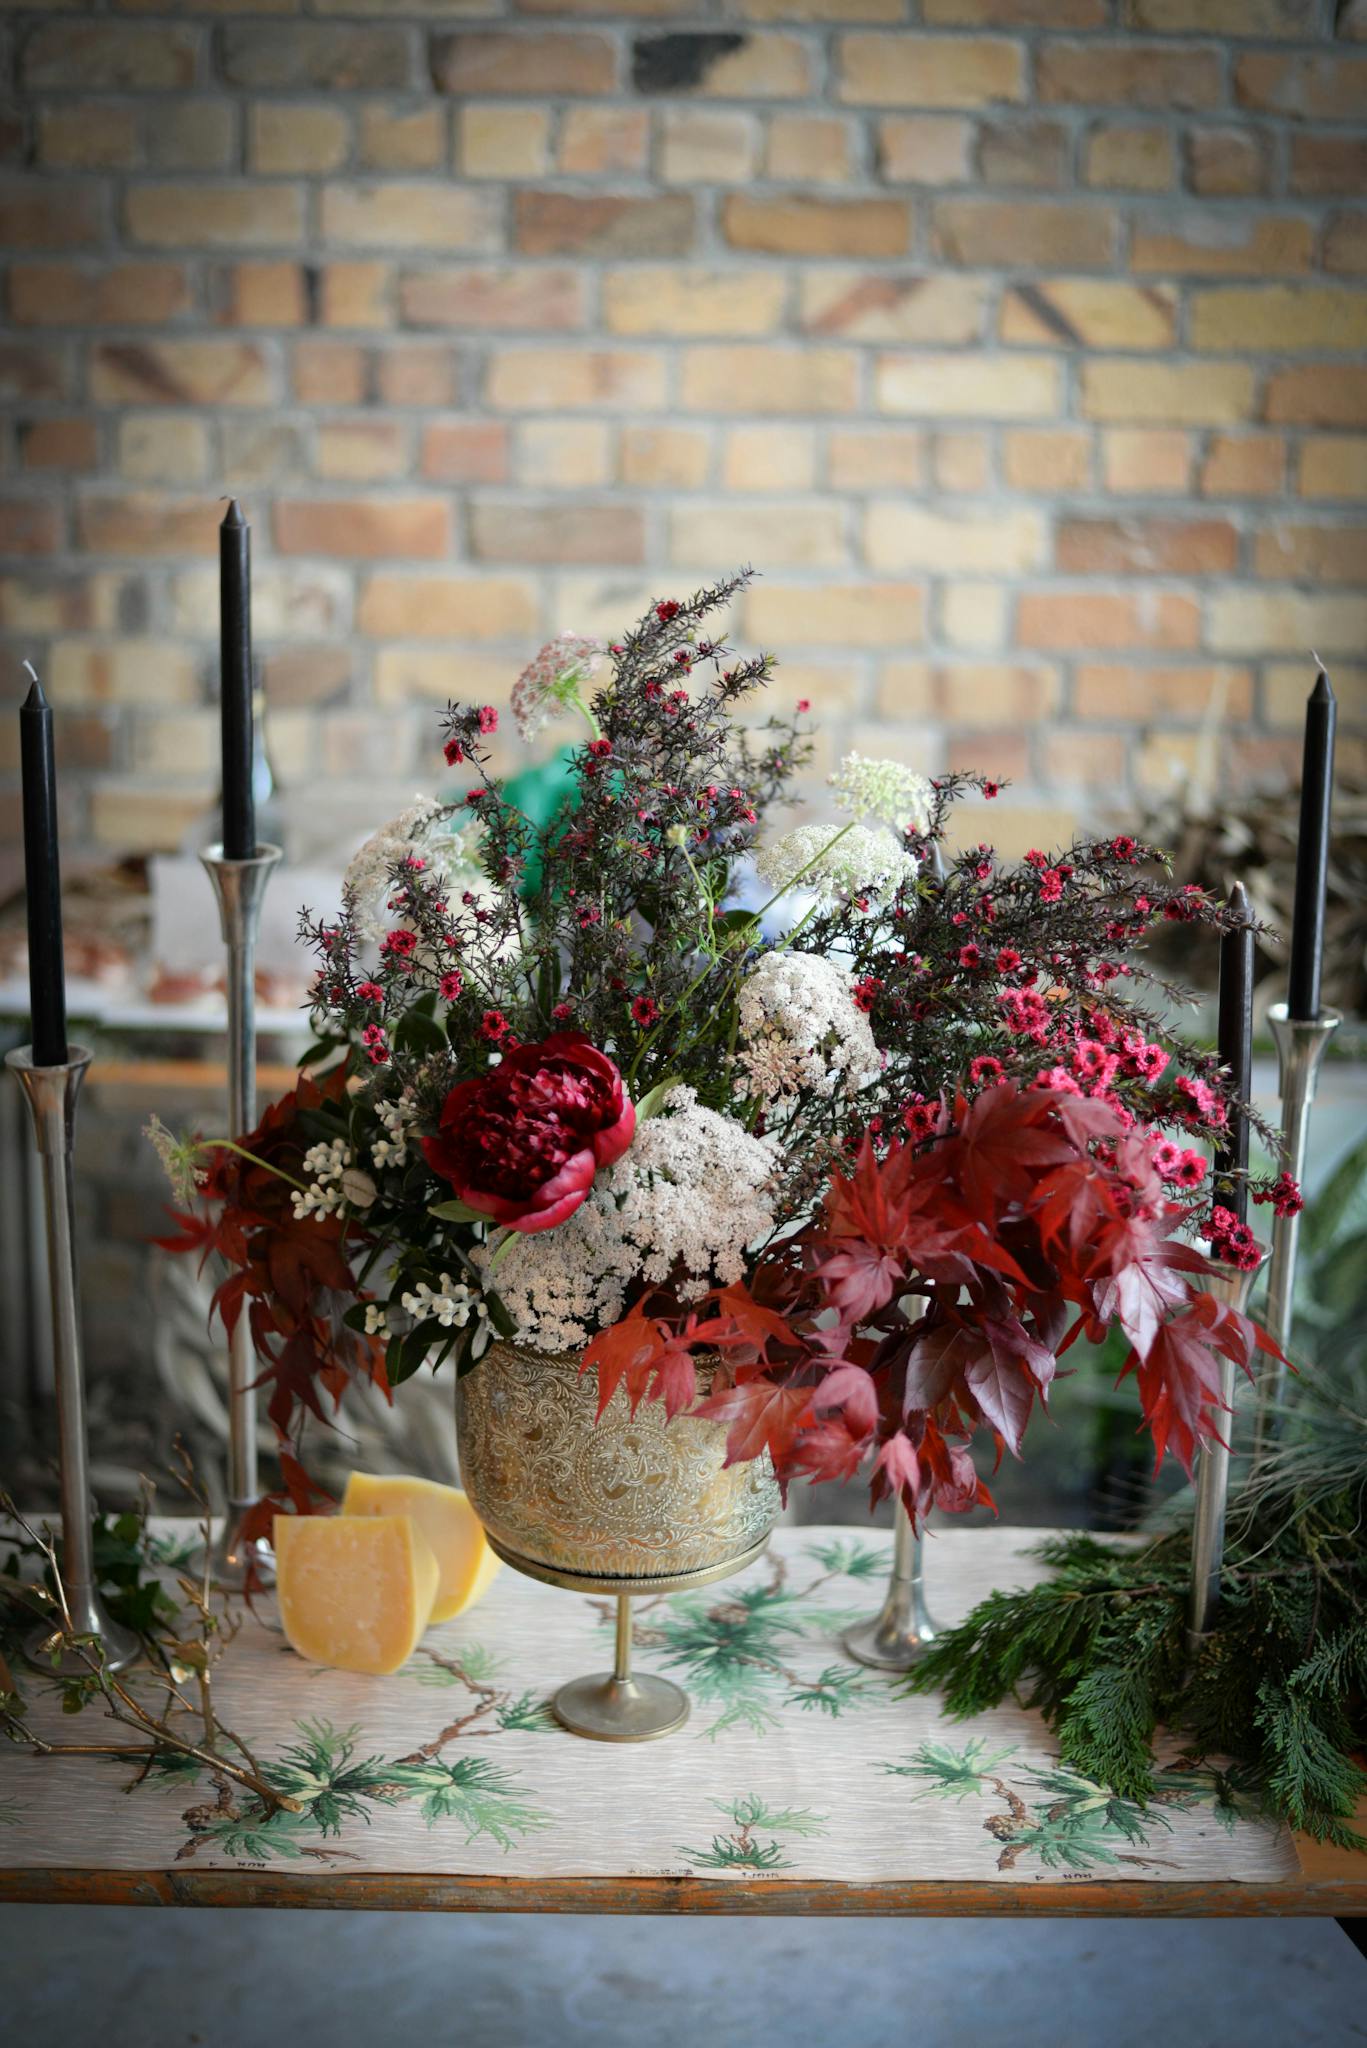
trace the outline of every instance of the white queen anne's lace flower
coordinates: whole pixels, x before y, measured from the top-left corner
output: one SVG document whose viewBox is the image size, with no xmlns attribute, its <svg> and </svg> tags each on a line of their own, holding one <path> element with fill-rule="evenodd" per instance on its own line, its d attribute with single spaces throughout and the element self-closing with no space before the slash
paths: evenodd
<svg viewBox="0 0 1367 2048">
<path fill-rule="evenodd" d="M 628 1290 L 640 1281 L 672 1284 L 681 1299 L 698 1298 L 714 1280 L 727 1284 L 742 1276 L 747 1248 L 767 1237 L 773 1222 L 769 1191 L 777 1160 L 774 1142 L 754 1137 L 738 1121 L 698 1105 L 692 1088 L 672 1090 L 663 1112 L 640 1122 L 628 1152 L 597 1177 L 588 1199 L 558 1228 L 518 1238 L 500 1259 L 492 1280 L 525 1343 L 548 1353 L 577 1349 L 624 1312 Z"/>
<path fill-rule="evenodd" d="M 903 881 L 917 874 L 917 864 L 889 830 L 854 823 L 839 833 L 828 825 L 802 825 L 757 851 L 754 864 L 761 877 L 777 895 L 796 885 L 826 903 L 861 895 L 882 899 L 890 896 Z"/>
<path fill-rule="evenodd" d="M 868 1019 L 854 1003 L 847 976 L 834 961 L 812 954 L 777 949 L 765 955 L 742 984 L 738 995 L 739 1033 L 737 1061 L 745 1077 L 743 1092 L 770 1103 L 801 1093 L 827 1100 L 838 1092 L 852 1095 L 878 1077 L 882 1064 Z"/>
<path fill-rule="evenodd" d="M 837 771 L 828 778 L 839 807 L 858 819 L 875 816 L 898 830 L 927 831 L 933 790 L 925 778 L 901 763 L 887 758 L 869 759 L 853 751 L 843 758 Z"/>
<path fill-rule="evenodd" d="M 361 937 L 376 943 L 400 921 L 388 906 L 394 892 L 393 871 L 398 862 L 409 859 L 422 863 L 419 872 L 430 882 L 449 883 L 468 877 L 473 886 L 485 886 L 468 853 L 465 836 L 453 825 L 453 808 L 430 796 L 418 795 L 413 804 L 370 836 L 353 857 L 344 875 L 344 896 L 355 905 L 356 928 Z"/>
<path fill-rule="evenodd" d="M 570 705 L 597 670 L 604 650 L 600 640 L 563 633 L 544 645 L 518 678 L 511 693 L 511 711 L 523 741 L 532 740 L 552 715 L 555 708 Z"/>
</svg>

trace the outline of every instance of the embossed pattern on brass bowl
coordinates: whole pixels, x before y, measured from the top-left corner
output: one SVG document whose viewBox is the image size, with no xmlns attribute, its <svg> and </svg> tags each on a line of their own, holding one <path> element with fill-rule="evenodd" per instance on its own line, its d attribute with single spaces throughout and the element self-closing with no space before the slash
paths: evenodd
<svg viewBox="0 0 1367 2048">
<path fill-rule="evenodd" d="M 726 1425 L 683 1415 L 667 1423 L 662 1404 L 644 1401 L 633 1418 L 621 1387 L 597 1422 L 597 1374 L 580 1371 L 580 1354 L 544 1355 L 494 1341 L 474 1369 L 457 1382 L 456 1414 L 462 1484 L 486 1529 L 501 1548 L 554 1571 L 606 1578 L 656 1578 L 723 1567 L 761 1545 L 777 1520 L 781 1500 L 769 1458 L 724 1468 Z M 700 1385 L 711 1377 L 707 1361 L 700 1358 Z"/>
</svg>

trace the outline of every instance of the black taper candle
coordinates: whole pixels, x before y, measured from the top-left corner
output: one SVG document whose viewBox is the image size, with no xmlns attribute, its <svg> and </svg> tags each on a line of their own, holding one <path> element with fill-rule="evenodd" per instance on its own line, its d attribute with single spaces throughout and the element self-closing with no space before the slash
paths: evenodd
<svg viewBox="0 0 1367 2048">
<path fill-rule="evenodd" d="M 20 711 L 23 815 L 31 1018 L 32 1058 L 37 1067 L 63 1065 L 68 1058 L 55 765 L 52 712 L 36 675 Z"/>
<path fill-rule="evenodd" d="M 220 528 L 221 710 L 222 730 L 222 845 L 227 859 L 248 859 L 255 853 L 256 841 L 253 788 L 250 529 L 236 500 L 231 501 Z"/>
<path fill-rule="evenodd" d="M 1230 909 L 1239 921 L 1222 937 L 1220 959 L 1218 1047 L 1221 1064 L 1227 1071 L 1240 1107 L 1233 1108 L 1214 1162 L 1214 1200 L 1234 1213 L 1240 1224 L 1247 1220 L 1248 1198 L 1246 1175 L 1249 1151 L 1249 1128 L 1245 1105 L 1251 1093 L 1252 1035 L 1255 941 L 1247 894 L 1242 883 L 1235 883 L 1230 893 Z"/>
<path fill-rule="evenodd" d="M 1331 819 L 1337 701 L 1326 673 L 1321 670 L 1307 702 L 1304 741 L 1298 845 L 1295 878 L 1287 1011 L 1291 1020 L 1316 1021 L 1321 1011 L 1320 992 Z"/>
</svg>

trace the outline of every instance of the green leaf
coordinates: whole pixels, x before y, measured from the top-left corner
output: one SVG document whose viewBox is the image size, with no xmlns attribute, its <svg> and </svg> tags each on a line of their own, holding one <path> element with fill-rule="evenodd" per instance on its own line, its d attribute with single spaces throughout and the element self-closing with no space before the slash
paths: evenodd
<svg viewBox="0 0 1367 2048">
<path fill-rule="evenodd" d="M 459 1199 L 454 1198 L 429 1206 L 428 1213 L 434 1217 L 445 1221 L 491 1223 L 493 1219 L 487 1213 L 479 1211 Z"/>
<path fill-rule="evenodd" d="M 680 1085 L 680 1076 L 672 1075 L 653 1086 L 636 1104 L 637 1121 L 644 1121 L 659 1113 L 669 1092 Z"/>
<path fill-rule="evenodd" d="M 435 1318 L 426 1318 L 398 1340 L 391 1339 L 386 1352 L 386 1376 L 391 1387 L 399 1385 L 419 1370 L 429 1349 L 443 1341 L 448 1333 Z"/>
<path fill-rule="evenodd" d="M 446 1050 L 448 1041 L 445 1029 L 421 1009 L 412 1009 L 395 1028 L 394 1043 L 397 1050 L 409 1052 L 421 1056 Z"/>
</svg>

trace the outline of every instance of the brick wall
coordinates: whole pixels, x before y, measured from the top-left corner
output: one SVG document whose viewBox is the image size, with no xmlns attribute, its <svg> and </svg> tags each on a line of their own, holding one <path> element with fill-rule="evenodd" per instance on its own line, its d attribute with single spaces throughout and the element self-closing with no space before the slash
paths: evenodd
<svg viewBox="0 0 1367 2048">
<path fill-rule="evenodd" d="M 616 626 L 645 598 L 749 559 L 764 570 L 738 627 L 785 656 L 785 692 L 819 699 L 824 740 L 1016 779 L 993 823 L 1012 847 L 1160 788 L 1194 761 L 1203 717 L 1227 726 L 1232 777 L 1278 779 L 1292 766 L 1312 644 L 1332 664 L 1344 703 L 1344 766 L 1363 770 L 1367 722 L 1367 3 L 1356 0 L 705 0 L 427 0 L 209 0 L 30 10 L 0 5 L 0 236 L 6 259 L 0 502 L 0 648 L 9 692 L 29 654 L 60 705 L 72 839 L 112 849 L 173 845 L 215 786 L 215 500 L 240 493 L 256 528 L 258 623 L 276 760 L 286 782 L 364 787 L 361 810 L 431 774 L 432 707 L 453 691 L 502 701 L 521 660 L 552 629 Z M 0 727 L 0 839 L 15 832 L 14 720 Z"/>
</svg>

